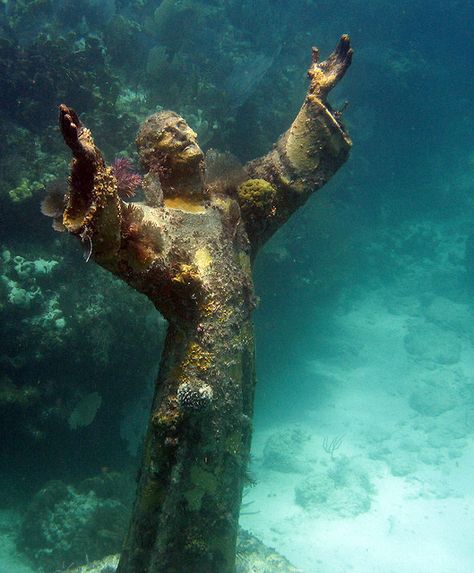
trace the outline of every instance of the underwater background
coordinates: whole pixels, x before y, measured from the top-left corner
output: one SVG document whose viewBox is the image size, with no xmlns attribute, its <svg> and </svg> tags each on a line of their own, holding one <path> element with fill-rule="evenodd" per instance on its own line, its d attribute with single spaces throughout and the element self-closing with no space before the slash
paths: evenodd
<svg viewBox="0 0 474 573">
<path fill-rule="evenodd" d="M 149 302 L 83 257 L 79 243 L 53 230 L 39 208 L 46 193 L 65 188 L 69 157 L 57 127 L 57 105 L 63 101 L 77 110 L 110 163 L 118 156 L 137 162 L 134 141 L 140 122 L 158 109 L 169 108 L 181 113 L 198 133 L 202 147 L 231 152 L 242 162 L 263 155 L 290 124 L 304 98 L 312 46 L 318 46 L 324 58 L 344 32 L 350 34 L 355 53 L 352 66 L 330 100 L 336 108 L 346 107 L 343 118 L 354 143 L 348 164 L 275 235 L 259 254 L 254 275 L 260 304 L 256 313 L 258 380 L 251 474 L 255 483 L 246 491 L 241 524 L 306 573 L 471 573 L 474 569 L 474 158 L 474 69 L 473 52 L 474 5 L 473 1 L 301 0 L 0 0 L 0 573 L 52 573 L 119 551 L 128 520 L 141 441 L 166 325 Z"/>
</svg>

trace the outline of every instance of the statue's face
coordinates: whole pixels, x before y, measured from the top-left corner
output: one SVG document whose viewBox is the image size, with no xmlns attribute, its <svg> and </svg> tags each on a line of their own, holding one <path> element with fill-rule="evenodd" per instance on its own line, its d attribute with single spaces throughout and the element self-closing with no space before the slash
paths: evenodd
<svg viewBox="0 0 474 573">
<path fill-rule="evenodd" d="M 203 153 L 197 142 L 197 135 L 181 117 L 175 117 L 173 122 L 169 122 L 163 130 L 157 141 L 157 152 L 167 157 L 171 167 L 181 167 L 194 165 L 203 159 Z"/>
<path fill-rule="evenodd" d="M 138 135 L 137 142 L 142 164 L 147 169 L 161 168 L 176 175 L 183 175 L 190 174 L 201 168 L 204 155 L 197 142 L 197 135 L 189 126 L 184 119 L 173 112 L 160 112 L 147 119 L 142 126 Z"/>
</svg>

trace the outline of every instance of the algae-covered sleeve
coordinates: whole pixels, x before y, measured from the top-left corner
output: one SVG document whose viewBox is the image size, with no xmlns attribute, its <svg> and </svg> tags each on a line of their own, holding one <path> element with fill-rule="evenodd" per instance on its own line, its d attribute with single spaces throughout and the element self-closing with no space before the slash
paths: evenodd
<svg viewBox="0 0 474 573">
<path fill-rule="evenodd" d="M 347 160 L 351 146 L 351 141 L 342 124 L 339 113 L 333 111 L 327 101 L 327 95 L 343 76 L 350 65 L 352 57 L 352 50 L 348 35 L 343 35 L 335 50 L 325 61 L 319 62 L 319 51 L 313 47 L 311 67 L 308 71 L 310 84 L 305 100 L 290 128 L 281 136 L 271 151 L 266 155 L 250 162 L 245 166 L 249 178 L 238 187 L 238 196 L 242 213 L 250 239 L 255 249 L 268 239 L 313 192 L 322 187 L 343 164 Z"/>
</svg>

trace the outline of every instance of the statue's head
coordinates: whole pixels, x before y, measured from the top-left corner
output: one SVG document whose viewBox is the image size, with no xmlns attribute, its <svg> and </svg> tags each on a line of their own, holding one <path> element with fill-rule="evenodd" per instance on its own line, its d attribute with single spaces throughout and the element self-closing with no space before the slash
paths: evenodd
<svg viewBox="0 0 474 573">
<path fill-rule="evenodd" d="M 201 174 L 204 166 L 204 155 L 197 142 L 197 134 L 193 131 L 182 117 L 172 111 L 161 111 L 147 118 L 141 127 L 136 140 L 142 166 L 145 170 L 158 172 L 160 179 L 180 179 Z"/>
</svg>

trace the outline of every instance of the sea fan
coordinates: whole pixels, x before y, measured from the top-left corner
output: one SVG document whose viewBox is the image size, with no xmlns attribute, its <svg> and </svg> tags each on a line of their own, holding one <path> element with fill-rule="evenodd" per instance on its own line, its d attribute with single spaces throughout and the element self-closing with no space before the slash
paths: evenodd
<svg viewBox="0 0 474 573">
<path fill-rule="evenodd" d="M 64 197 L 65 193 L 54 190 L 48 193 L 43 199 L 40 204 L 41 213 L 47 217 L 56 218 L 62 217 L 65 201 Z"/>
<path fill-rule="evenodd" d="M 55 231 L 64 232 L 65 228 L 62 222 L 64 209 L 66 204 L 66 198 L 67 182 L 62 179 L 56 179 L 46 185 L 46 194 L 41 202 L 40 207 L 42 214 L 53 219 L 52 226 Z"/>
<path fill-rule="evenodd" d="M 138 187 L 142 184 L 142 177 L 137 173 L 133 171 L 133 164 L 128 158 L 122 157 L 117 157 L 112 164 L 113 173 L 117 180 L 117 188 L 119 196 L 123 198 L 129 198 L 134 196 Z"/>
<path fill-rule="evenodd" d="M 230 153 L 226 152 L 222 153 L 213 149 L 209 149 L 206 154 L 206 165 L 205 178 L 206 186 L 215 193 L 224 194 L 228 194 L 235 191 L 240 184 L 249 177 L 248 176 L 238 159 Z"/>
</svg>

